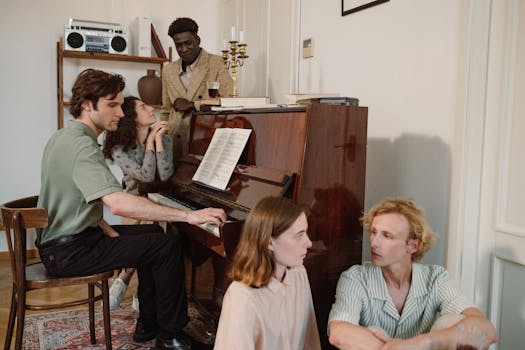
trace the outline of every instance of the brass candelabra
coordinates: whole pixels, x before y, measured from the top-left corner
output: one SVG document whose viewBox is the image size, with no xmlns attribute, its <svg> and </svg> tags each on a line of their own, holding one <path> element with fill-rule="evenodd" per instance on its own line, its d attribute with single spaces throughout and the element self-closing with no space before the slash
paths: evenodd
<svg viewBox="0 0 525 350">
<path fill-rule="evenodd" d="M 236 39 L 235 40 L 229 41 L 230 45 L 230 50 L 221 50 L 224 63 L 227 70 L 231 70 L 231 72 L 233 83 L 233 88 L 232 97 L 238 97 L 237 88 L 237 67 L 242 67 L 244 63 L 244 60 L 250 57 L 246 55 L 246 48 L 247 44 L 243 43 L 239 43 Z M 230 55 L 231 57 L 227 56 Z"/>
</svg>

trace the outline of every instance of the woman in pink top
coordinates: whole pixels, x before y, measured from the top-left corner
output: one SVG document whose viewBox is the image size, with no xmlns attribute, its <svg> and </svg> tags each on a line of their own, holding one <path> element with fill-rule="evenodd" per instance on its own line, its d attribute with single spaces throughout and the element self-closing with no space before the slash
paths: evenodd
<svg viewBox="0 0 525 350">
<path fill-rule="evenodd" d="M 308 223 L 303 208 L 288 199 L 280 197 L 267 197 L 260 201 L 253 209 L 247 217 L 233 263 L 231 274 L 232 282 L 225 294 L 214 349 L 243 350 L 255 349 L 260 350 L 284 350 L 321 349 L 308 277 L 302 262 L 312 244 L 307 234 Z"/>
</svg>

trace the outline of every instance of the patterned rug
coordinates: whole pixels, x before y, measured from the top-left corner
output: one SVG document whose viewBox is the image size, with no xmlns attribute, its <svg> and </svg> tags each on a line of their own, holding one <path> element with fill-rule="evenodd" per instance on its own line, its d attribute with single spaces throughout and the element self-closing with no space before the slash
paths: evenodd
<svg viewBox="0 0 525 350">
<path fill-rule="evenodd" d="M 92 350 L 105 348 L 102 313 L 100 308 L 96 308 L 95 317 L 96 344 L 91 346 L 89 336 L 89 319 L 87 307 L 81 309 L 30 315 L 26 315 L 24 332 L 23 349 L 34 350 L 67 349 L 75 350 L 84 349 Z M 117 310 L 111 311 L 111 322 L 112 344 L 113 349 L 149 349 L 154 345 L 154 341 L 143 343 L 137 343 L 133 341 L 133 334 L 138 313 L 133 310 L 130 305 L 121 305 Z M 185 329 L 191 334 L 195 331 L 201 334 L 209 334 L 200 330 L 209 328 L 207 319 L 206 321 L 191 303 L 188 310 L 191 321 Z M 192 338 L 201 341 L 193 344 L 192 349 L 203 348 L 211 348 L 214 336 L 204 337 L 192 334 Z"/>
</svg>

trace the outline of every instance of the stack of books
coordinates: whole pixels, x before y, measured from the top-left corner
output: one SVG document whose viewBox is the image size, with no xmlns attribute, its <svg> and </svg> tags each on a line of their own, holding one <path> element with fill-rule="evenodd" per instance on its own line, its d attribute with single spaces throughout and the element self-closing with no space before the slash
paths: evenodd
<svg viewBox="0 0 525 350">
<path fill-rule="evenodd" d="M 321 103 L 341 105 L 352 106 L 358 106 L 358 99 L 350 97 L 342 96 L 336 93 L 313 93 L 311 94 L 290 94 L 286 95 L 287 103 L 289 104 L 306 105 L 314 103 Z"/>
<path fill-rule="evenodd" d="M 278 106 L 270 103 L 270 97 L 220 97 L 220 106 L 213 106 L 212 111 L 237 110 L 243 109 L 247 109 L 270 108 L 276 107 Z"/>
<path fill-rule="evenodd" d="M 303 94 L 300 93 L 296 94 L 288 94 L 284 97 L 286 97 L 286 103 L 289 104 L 299 104 L 299 101 L 304 100 L 313 99 L 326 98 L 337 97 L 341 96 L 337 93 L 305 93 Z"/>
<path fill-rule="evenodd" d="M 327 97 L 325 98 L 321 98 L 319 99 L 319 103 L 323 103 L 340 105 L 353 106 L 358 106 L 360 101 L 356 98 L 348 97 Z"/>
<path fill-rule="evenodd" d="M 220 99 L 221 103 L 221 107 L 252 107 L 263 106 L 270 103 L 270 97 L 225 97 Z"/>
</svg>

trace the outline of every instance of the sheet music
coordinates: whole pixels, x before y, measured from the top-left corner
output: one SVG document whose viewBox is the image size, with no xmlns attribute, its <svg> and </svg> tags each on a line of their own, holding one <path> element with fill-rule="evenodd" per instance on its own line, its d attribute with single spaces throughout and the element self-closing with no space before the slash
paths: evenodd
<svg viewBox="0 0 525 350">
<path fill-rule="evenodd" d="M 220 190 L 225 190 L 228 184 L 230 178 L 242 152 L 251 133 L 251 129 L 231 128 L 217 128 L 215 132 L 209 146 L 192 180 Z"/>
</svg>

